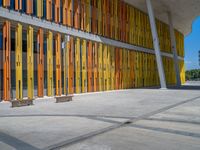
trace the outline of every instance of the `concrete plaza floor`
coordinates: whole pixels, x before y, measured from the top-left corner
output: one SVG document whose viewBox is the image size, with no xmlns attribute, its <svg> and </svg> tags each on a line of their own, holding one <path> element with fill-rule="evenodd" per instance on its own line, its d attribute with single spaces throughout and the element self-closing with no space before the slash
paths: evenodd
<svg viewBox="0 0 200 150">
<path fill-rule="evenodd" d="M 53 98 L 39 99 L 35 101 L 33 106 L 17 108 L 11 108 L 10 103 L 6 102 L 0 103 L 0 150 L 10 150 L 14 149 L 25 150 L 55 149 L 70 150 L 161 150 L 200 150 L 200 82 L 190 82 L 180 89 L 172 88 L 167 90 L 153 89 L 138 89 L 115 91 L 100 93 L 87 94 L 79 95 L 75 95 L 72 102 L 62 103 L 57 104 Z"/>
</svg>

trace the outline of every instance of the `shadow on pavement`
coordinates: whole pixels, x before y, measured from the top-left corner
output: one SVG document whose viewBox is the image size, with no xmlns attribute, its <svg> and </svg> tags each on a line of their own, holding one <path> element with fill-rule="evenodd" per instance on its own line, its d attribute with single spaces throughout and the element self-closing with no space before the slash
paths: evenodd
<svg viewBox="0 0 200 150">
<path fill-rule="evenodd" d="M 39 150 L 39 149 L 27 143 L 26 143 L 23 141 L 14 137 L 9 135 L 2 132 L 0 132 L 0 141 L 18 150 Z"/>
<path fill-rule="evenodd" d="M 200 86 L 194 85 L 183 85 L 180 87 L 175 87 L 177 86 L 171 87 L 169 87 L 169 89 L 180 90 L 200 90 Z"/>
</svg>

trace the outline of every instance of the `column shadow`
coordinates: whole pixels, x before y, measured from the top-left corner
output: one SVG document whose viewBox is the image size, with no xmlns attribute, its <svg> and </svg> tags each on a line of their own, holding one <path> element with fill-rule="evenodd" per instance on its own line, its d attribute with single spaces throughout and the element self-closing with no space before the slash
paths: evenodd
<svg viewBox="0 0 200 150">
<path fill-rule="evenodd" d="M 17 138 L 2 132 L 0 132 L 0 141 L 18 150 L 41 150 L 39 149 L 38 148 L 31 145 L 19 139 L 17 139 Z"/>
</svg>

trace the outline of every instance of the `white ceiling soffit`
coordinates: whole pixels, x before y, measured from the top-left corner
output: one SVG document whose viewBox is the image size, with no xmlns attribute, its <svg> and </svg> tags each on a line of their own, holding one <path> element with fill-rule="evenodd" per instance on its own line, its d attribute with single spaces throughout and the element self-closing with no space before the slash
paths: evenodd
<svg viewBox="0 0 200 150">
<path fill-rule="evenodd" d="M 192 30 L 192 24 L 195 18 L 199 16 L 200 14 L 200 0 L 152 0 L 152 2 L 156 18 L 157 18 L 164 22 L 168 24 L 168 20 L 167 11 L 170 11 L 172 15 L 173 19 L 173 23 L 175 28 L 185 35 L 189 34 Z M 145 12 L 147 12 L 147 10 L 145 0 L 123 0 L 126 2 Z"/>
</svg>

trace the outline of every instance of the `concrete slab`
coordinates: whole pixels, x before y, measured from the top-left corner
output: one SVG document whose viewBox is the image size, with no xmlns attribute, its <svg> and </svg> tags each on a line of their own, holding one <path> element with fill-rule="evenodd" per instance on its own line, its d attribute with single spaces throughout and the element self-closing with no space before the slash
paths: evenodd
<svg viewBox="0 0 200 150">
<path fill-rule="evenodd" d="M 51 145 L 56 144 L 60 142 L 69 140 L 76 137 L 98 130 L 105 128 L 111 125 L 110 123 L 102 122 L 100 121 L 83 118 L 66 117 L 44 117 L 42 116 L 32 117 L 28 116 L 30 117 L 7 117 L 1 118 L 0 133 L 0 139 L 4 137 L 1 136 L 8 136 L 7 140 L 14 142 L 14 143 L 19 141 L 15 139 L 19 139 L 25 143 L 30 146 L 25 146 L 29 148 L 33 147 L 40 149 L 42 149 Z M 21 145 L 16 145 L 15 149 L 19 149 L 23 148 L 23 144 Z M 0 147 L 2 147 L 1 143 L 0 142 Z M 7 141 L 2 142 L 7 143 Z M 7 125 L 7 127 L 4 126 Z"/>
<path fill-rule="evenodd" d="M 16 114 L 14 115 L 27 114 L 25 115 L 34 114 L 61 114 L 82 115 L 86 115 L 111 116 L 115 116 L 123 118 L 124 117 L 137 117 L 141 115 L 166 106 L 189 99 L 200 96 L 199 91 L 195 90 L 194 91 L 176 90 L 170 90 L 148 89 L 135 89 L 131 90 L 128 90 L 112 92 L 99 93 L 80 95 L 75 95 L 73 101 L 69 103 L 61 104 L 55 104 L 55 100 L 51 98 L 41 99 L 34 101 L 34 106 L 23 108 L 16 108 L 10 109 L 10 103 L 7 103 L 0 106 L 0 115 L 11 115 Z"/>
<path fill-rule="evenodd" d="M 166 149 L 199 150 L 200 134 L 200 116 L 200 94 L 198 89 L 199 83 L 186 83 L 190 88 L 174 89 L 163 90 L 155 89 L 139 89 L 116 91 L 78 95 L 74 95 L 74 101 L 67 103 L 55 103 L 55 99 L 51 98 L 39 99 L 35 101 L 33 106 L 17 108 L 11 108 L 9 103 L 4 102 L 0 104 L 0 148 L 7 149 L 27 149 L 31 150 L 46 149 L 57 149 L 55 148 L 82 150 L 105 150 L 138 149 L 136 150 L 145 149 L 151 150 L 162 149 Z M 127 121 L 132 120 L 133 123 Z M 194 84 L 194 89 L 191 88 Z"/>
<path fill-rule="evenodd" d="M 196 137 L 196 136 L 200 138 L 200 122 L 199 124 L 195 124 L 192 122 L 176 122 L 157 120 L 141 120 L 135 123 L 134 123 L 133 127 L 136 127 L 145 129 L 154 130 L 156 131 L 156 128 L 159 131 L 163 130 L 163 132 L 168 130 L 171 131 L 169 132 L 174 131 L 174 134 L 178 134 L 177 132 L 183 132 L 179 134 L 186 134 L 188 133 L 188 136 Z M 190 133 L 192 134 L 189 134 Z"/>
<path fill-rule="evenodd" d="M 161 150 L 159 149 L 166 150 L 176 150 L 180 149 L 185 150 L 199 150 L 200 148 L 200 144 L 199 146 L 200 139 L 199 139 L 173 134 L 158 132 L 153 131 L 145 129 L 140 129 L 132 127 L 125 127 L 118 129 L 93 138 L 77 144 L 69 146 L 69 147 L 62 148 L 62 150 Z"/>
</svg>

